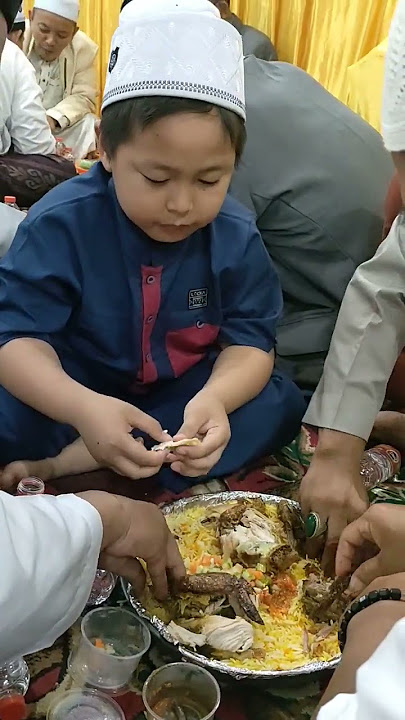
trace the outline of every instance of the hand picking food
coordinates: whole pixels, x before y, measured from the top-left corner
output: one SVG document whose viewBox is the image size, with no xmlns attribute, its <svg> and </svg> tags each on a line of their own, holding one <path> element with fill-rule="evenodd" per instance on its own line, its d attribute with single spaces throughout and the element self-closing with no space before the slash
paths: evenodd
<svg viewBox="0 0 405 720">
<path fill-rule="evenodd" d="M 184 439 L 176 441 L 172 440 L 169 440 L 159 444 L 152 447 L 152 451 L 169 451 L 174 450 L 179 447 L 191 447 L 201 445 L 201 441 L 195 437 L 190 439 Z"/>
</svg>

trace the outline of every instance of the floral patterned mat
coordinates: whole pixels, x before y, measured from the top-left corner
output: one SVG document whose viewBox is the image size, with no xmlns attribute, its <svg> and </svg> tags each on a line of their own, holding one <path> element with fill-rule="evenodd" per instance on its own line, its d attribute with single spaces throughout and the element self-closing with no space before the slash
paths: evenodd
<svg viewBox="0 0 405 720">
<path fill-rule="evenodd" d="M 217 714 L 217 720 L 310 720 L 329 678 L 324 676 L 280 684 L 249 684 L 233 681 L 222 685 L 222 702 Z M 199 494 L 228 490 L 246 490 L 260 492 L 268 492 L 294 498 L 316 447 L 317 437 L 314 430 L 303 426 L 300 436 L 278 455 L 266 459 L 259 466 L 244 470 L 225 481 L 213 481 L 193 487 L 187 494 Z M 50 649 L 27 658 L 31 673 L 31 683 L 27 698 L 31 717 L 44 720 L 49 706 L 56 696 L 70 689 L 73 685 L 67 670 L 68 657 L 78 637 L 79 629 L 77 624 Z M 141 692 L 143 683 L 156 666 L 177 660 L 175 653 L 168 655 L 166 649 L 155 641 L 133 679 L 129 692 L 118 699 L 127 720 L 144 720 Z M 378 488 L 374 497 L 378 501 L 405 503 L 405 490 L 400 486 L 391 486 L 386 488 Z M 165 493 L 155 495 L 152 500 L 160 504 L 173 501 L 177 496 Z M 109 602 L 116 604 L 126 603 L 118 586 Z"/>
</svg>

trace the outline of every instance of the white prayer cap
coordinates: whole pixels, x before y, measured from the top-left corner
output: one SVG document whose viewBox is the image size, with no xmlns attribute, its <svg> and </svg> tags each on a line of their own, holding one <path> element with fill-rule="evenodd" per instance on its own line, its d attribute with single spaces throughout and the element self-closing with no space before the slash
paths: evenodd
<svg viewBox="0 0 405 720">
<path fill-rule="evenodd" d="M 387 149 L 392 152 L 405 150 L 405 0 L 399 0 L 394 14 L 389 33 L 385 62 L 385 68 L 381 123 L 383 140 Z"/>
<path fill-rule="evenodd" d="M 77 23 L 79 13 L 79 4 L 78 0 L 34 0 L 34 8 L 41 9 Z"/>
<path fill-rule="evenodd" d="M 110 58 L 105 87 L 102 109 L 113 103 L 130 98 L 150 96 L 171 96 L 201 100 L 233 111 L 245 119 L 244 73 L 242 40 L 238 31 L 229 23 L 221 19 L 219 12 L 209 0 L 133 0 L 125 6 L 120 15 L 119 26 L 112 39 Z"/>
<path fill-rule="evenodd" d="M 16 16 L 14 21 L 14 25 L 19 24 L 25 23 L 25 17 L 22 8 L 22 6 L 20 6 L 19 10 Z"/>
</svg>

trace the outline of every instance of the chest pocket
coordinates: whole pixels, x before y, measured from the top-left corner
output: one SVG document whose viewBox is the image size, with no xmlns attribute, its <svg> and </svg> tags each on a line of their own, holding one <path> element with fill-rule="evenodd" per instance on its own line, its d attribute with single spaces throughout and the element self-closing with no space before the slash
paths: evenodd
<svg viewBox="0 0 405 720">
<path fill-rule="evenodd" d="M 219 332 L 219 320 L 209 313 L 187 311 L 187 312 L 173 313 L 169 327 L 173 329 L 168 330 L 165 337 L 165 344 L 167 355 L 175 377 L 179 377 L 196 364 L 211 350 L 215 347 Z"/>
</svg>

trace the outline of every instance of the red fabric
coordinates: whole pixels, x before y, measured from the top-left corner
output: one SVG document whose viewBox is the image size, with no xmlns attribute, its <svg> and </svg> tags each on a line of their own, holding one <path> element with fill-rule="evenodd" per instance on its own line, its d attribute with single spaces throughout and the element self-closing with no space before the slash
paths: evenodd
<svg viewBox="0 0 405 720">
<path fill-rule="evenodd" d="M 173 372 L 176 378 L 181 376 L 188 370 L 202 360 L 206 354 L 209 346 L 213 345 L 218 336 L 219 327 L 205 323 L 200 325 L 196 324 L 190 327 L 176 330 L 169 331 L 166 336 L 166 349 Z"/>
<path fill-rule="evenodd" d="M 161 300 L 161 283 L 162 267 L 155 268 L 142 266 L 142 298 L 143 306 L 142 329 L 142 368 L 138 374 L 138 380 L 144 383 L 152 383 L 156 381 L 158 376 L 157 369 L 153 361 L 151 350 L 151 336 L 159 309 Z"/>
</svg>

